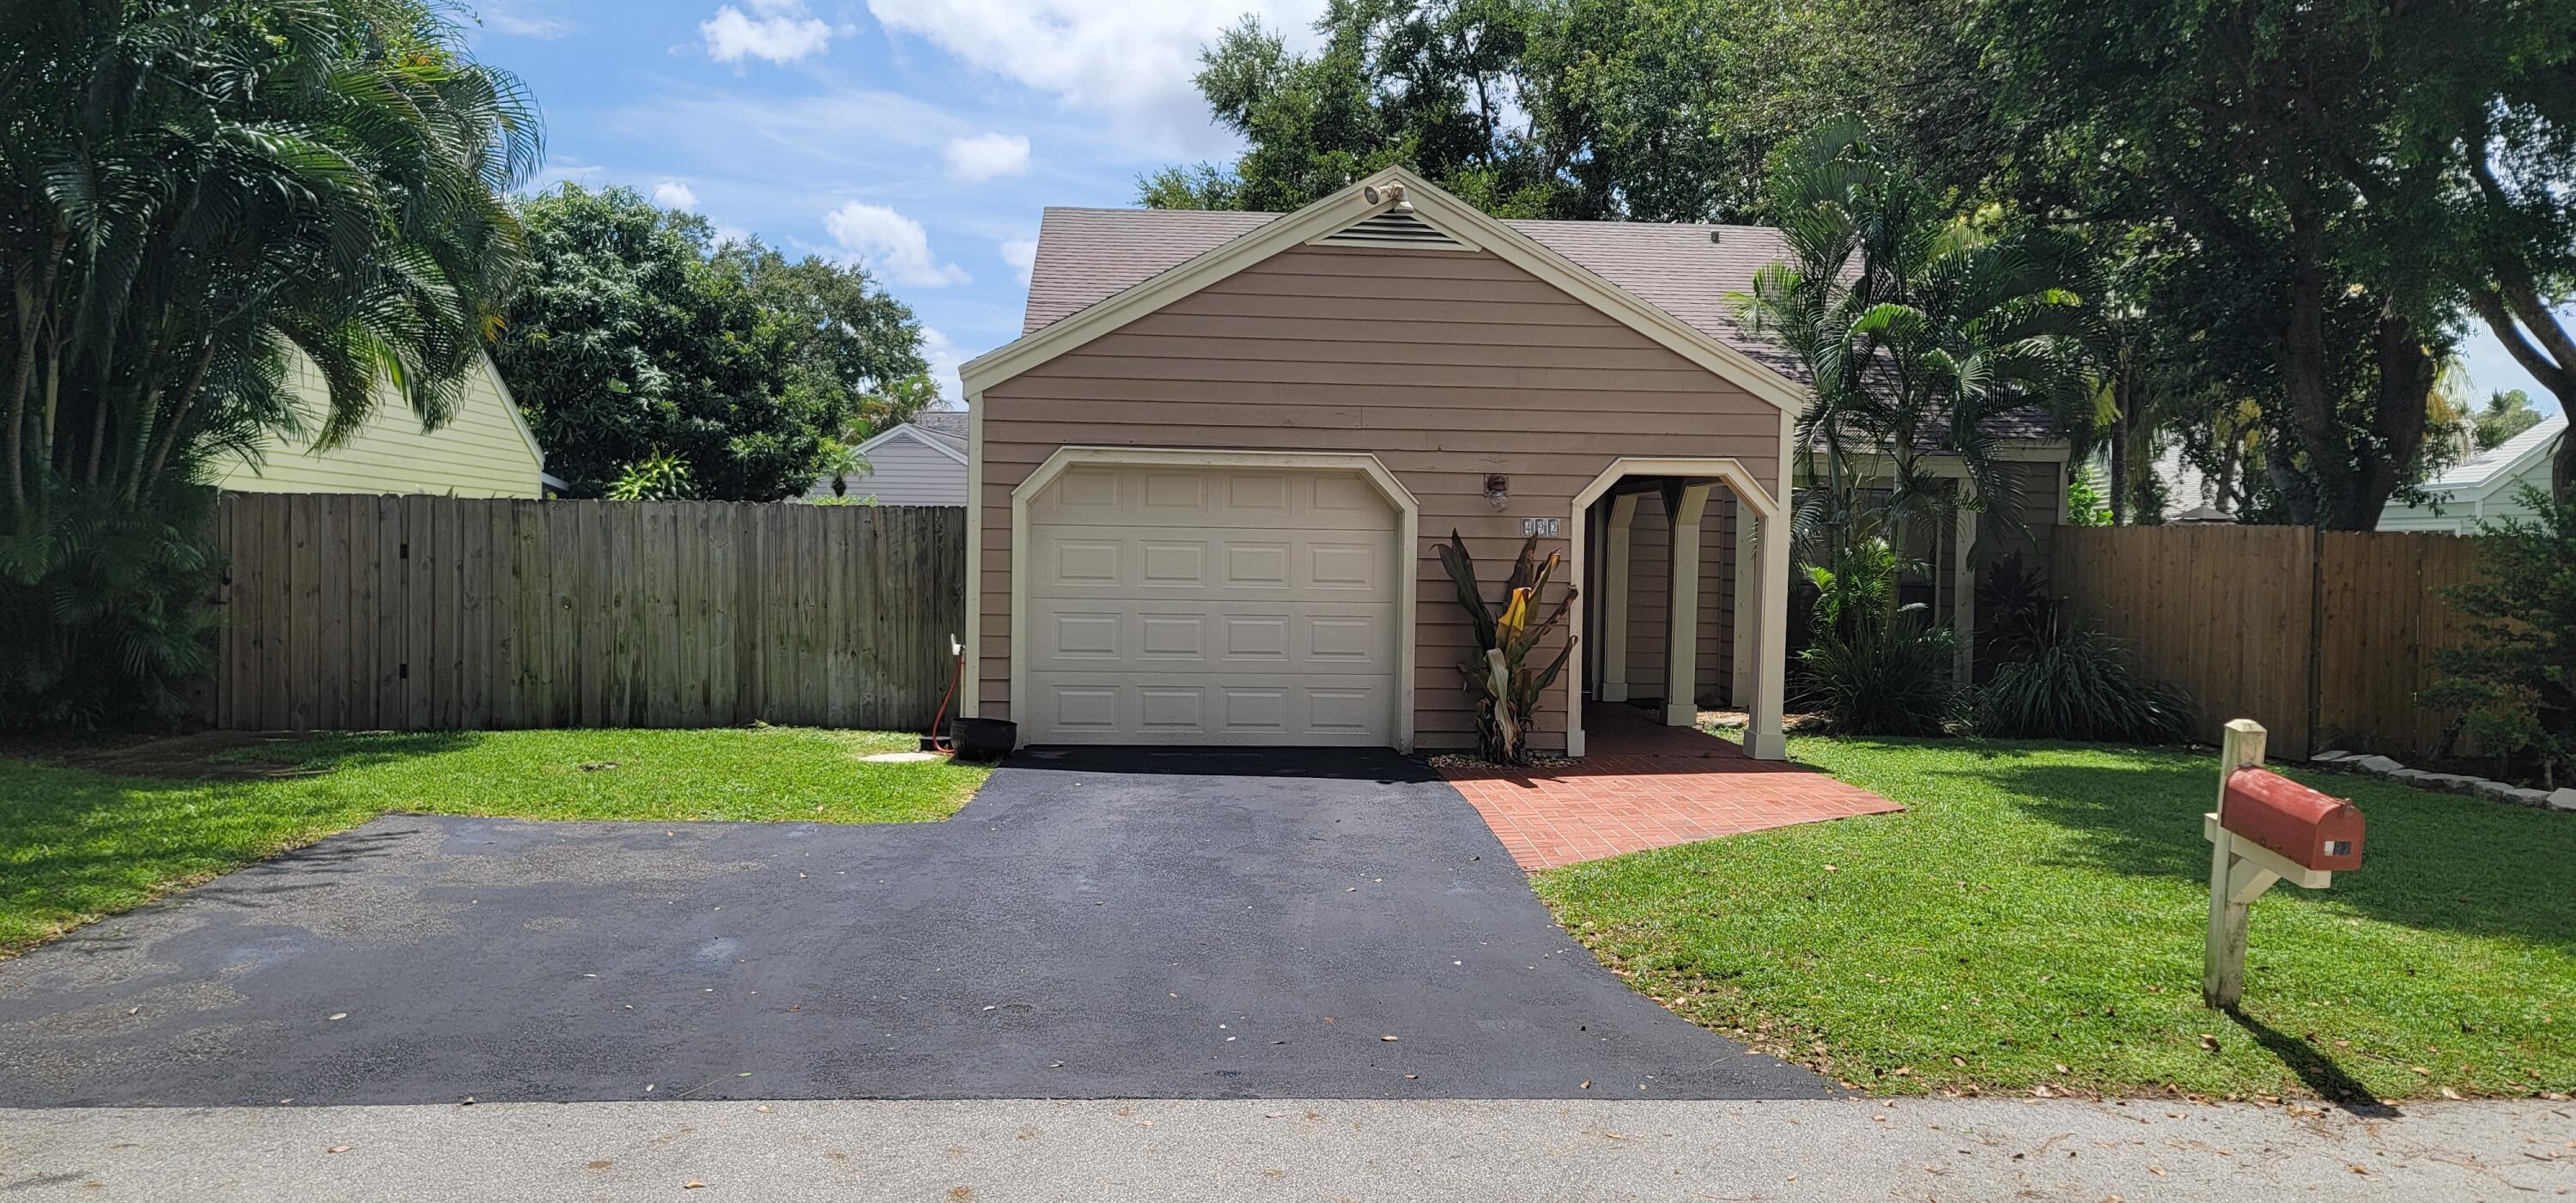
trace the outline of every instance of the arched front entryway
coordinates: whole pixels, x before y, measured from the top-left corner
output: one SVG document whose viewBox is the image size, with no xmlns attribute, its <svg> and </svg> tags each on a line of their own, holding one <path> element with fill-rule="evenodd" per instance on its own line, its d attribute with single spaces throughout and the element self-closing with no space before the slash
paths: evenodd
<svg viewBox="0 0 2576 1203">
<path fill-rule="evenodd" d="M 1734 499 L 1735 536 L 1730 547 L 1737 604 L 1721 618 L 1732 630 L 1731 694 L 1748 712 L 1746 752 L 1757 759 L 1785 759 L 1782 720 L 1788 613 L 1789 561 L 1785 506 L 1752 472 L 1733 458 L 1624 458 L 1614 462 L 1573 498 L 1569 536 L 1572 548 L 1570 580 L 1596 582 L 1597 598 L 1578 597 L 1570 617 L 1574 630 L 1596 633 L 1582 667 L 1565 676 L 1569 754 L 1584 754 L 1583 709 L 1586 687 L 1599 687 L 1602 701 L 1628 702 L 1630 528 L 1639 505 L 1652 503 L 1665 518 L 1667 560 L 1656 586 L 1667 591 L 1659 615 L 1668 627 L 1655 645 L 1665 661 L 1655 675 L 1665 699 L 1660 718 L 1668 726 L 1695 726 L 1697 709 L 1692 683 L 1698 679 L 1699 623 L 1715 600 L 1704 596 L 1702 565 L 1713 492 Z M 1591 623 L 1586 606 L 1601 607 L 1601 623 Z M 1589 571 L 1595 556 L 1601 557 L 1599 574 Z M 1590 546 L 1597 532 L 1602 548 Z"/>
</svg>

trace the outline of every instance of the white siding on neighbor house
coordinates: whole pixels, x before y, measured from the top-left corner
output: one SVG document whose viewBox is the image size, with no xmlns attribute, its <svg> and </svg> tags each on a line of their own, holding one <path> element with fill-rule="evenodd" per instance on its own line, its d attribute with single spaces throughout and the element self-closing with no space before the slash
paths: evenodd
<svg viewBox="0 0 2576 1203">
<path fill-rule="evenodd" d="M 2379 531 L 2479 534 L 2484 524 L 2538 518 L 2538 512 L 2522 496 L 2525 486 L 2547 493 L 2551 484 L 2553 455 L 2568 426 L 2565 417 L 2551 414 L 2535 427 L 2424 484 L 2431 503 L 2419 506 L 2389 502 L 2376 525 Z"/>
<path fill-rule="evenodd" d="M 901 427 L 898 434 L 864 452 L 870 471 L 847 478 L 847 497 L 873 497 L 881 504 L 963 506 L 967 498 L 967 465 Z M 811 497 L 833 497 L 832 477 L 826 476 L 816 481 L 807 494 Z"/>
<path fill-rule="evenodd" d="M 2536 509 L 2526 503 L 2515 489 L 2482 500 L 2441 502 L 2431 506 L 2408 506 L 2392 502 L 2386 507 L 2375 529 L 2382 532 L 2411 532 L 2474 535 L 2482 533 L 2482 525 L 2510 520 L 2530 521 L 2539 517 Z M 2549 482 L 2545 462 L 2535 479 L 2524 481 L 2546 491 Z"/>
<path fill-rule="evenodd" d="M 438 430 L 425 432 L 407 404 L 388 386 L 380 386 L 374 409 L 357 432 L 341 446 L 315 452 L 308 441 L 291 446 L 271 441 L 256 464 L 236 458 L 217 466 L 216 483 L 223 489 L 242 492 L 393 494 L 433 494 L 478 498 L 541 498 L 542 460 L 492 362 L 486 357 L 469 374 L 456 413 Z M 298 357 L 295 380 L 308 423 L 318 429 L 327 411 L 327 394 L 316 370 Z"/>
</svg>

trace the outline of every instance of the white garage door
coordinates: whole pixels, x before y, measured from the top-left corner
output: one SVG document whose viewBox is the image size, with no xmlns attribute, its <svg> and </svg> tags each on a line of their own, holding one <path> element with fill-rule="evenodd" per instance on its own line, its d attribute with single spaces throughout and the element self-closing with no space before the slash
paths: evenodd
<svg viewBox="0 0 2576 1203">
<path fill-rule="evenodd" d="M 1393 740 L 1397 674 L 1397 517 L 1393 508 L 1363 477 L 1340 472 L 1103 465 L 1067 469 L 1031 503 L 1024 593 L 1028 643 L 1026 743 L 1386 746 Z"/>
</svg>

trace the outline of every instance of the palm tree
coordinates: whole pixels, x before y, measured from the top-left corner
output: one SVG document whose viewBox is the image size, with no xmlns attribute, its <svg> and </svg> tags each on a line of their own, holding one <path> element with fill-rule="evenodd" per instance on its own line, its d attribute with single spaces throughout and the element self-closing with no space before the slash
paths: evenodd
<svg viewBox="0 0 2576 1203">
<path fill-rule="evenodd" d="M 504 195 L 532 173 L 539 147 L 534 111 L 513 77 L 466 59 L 453 29 L 412 0 L 358 0 L 254 6 L 211 0 L 115 4 L 30 0 L 0 20 L 13 61 L 0 75 L 8 137 L 0 142 L 0 233 L 10 248 L 17 302 L 6 382 L 7 500 L 20 515 L 43 506 L 48 483 L 107 489 L 130 505 L 154 482 L 213 451 L 317 423 L 325 442 L 345 438 L 367 415 L 376 381 L 389 380 L 426 424 L 445 420 L 520 257 L 521 237 Z M 284 390 L 290 348 L 312 364 L 331 399 L 324 415 L 297 413 Z"/>
<path fill-rule="evenodd" d="M 1938 460 L 1954 460 L 1978 503 L 2010 520 L 2017 490 L 2000 457 L 1993 417 L 2033 404 L 2070 420 L 2092 402 L 2080 366 L 2090 323 L 2070 254 L 2040 234 L 1994 235 L 1942 211 L 1925 187 L 1887 163 L 1856 124 L 1834 121 L 1794 144 L 1772 182 L 1772 206 L 1794 256 L 1757 272 L 1752 292 L 1733 298 L 1749 324 L 1797 356 L 1809 372 L 1813 400 L 1797 423 L 1801 458 L 1825 460 L 1822 496 L 1801 507 L 1801 525 L 1821 525 L 1838 549 L 1880 531 L 1899 550 L 1916 521 L 1955 514 L 1968 500 L 1949 477 L 1930 470 Z M 1874 460 L 1865 476 L 1852 471 L 1856 449 Z M 1862 486 L 1881 496 L 1863 503 Z"/>
<path fill-rule="evenodd" d="M 0 371 L 0 612 L 0 717 L 81 679 L 84 659 L 126 668 L 105 678 L 184 676 L 204 561 L 205 465 L 222 451 L 249 453 L 270 436 L 315 433 L 326 446 L 356 431 L 386 382 L 426 426 L 450 415 L 521 257 L 521 234 L 504 196 L 533 174 L 541 142 L 533 107 L 514 77 L 468 59 L 459 32 L 421 0 L 322 0 L 246 5 L 229 0 L 24 0 L 0 8 L 0 257 L 11 290 Z M 165 543 L 157 568 L 71 562 L 121 538 Z M 320 414 L 303 412 L 291 382 L 309 369 L 328 398 Z"/>
</svg>

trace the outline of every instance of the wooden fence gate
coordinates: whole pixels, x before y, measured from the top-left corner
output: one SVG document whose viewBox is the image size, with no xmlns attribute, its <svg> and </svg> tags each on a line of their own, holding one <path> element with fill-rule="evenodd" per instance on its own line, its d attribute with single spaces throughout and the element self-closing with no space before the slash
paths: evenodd
<svg viewBox="0 0 2576 1203">
<path fill-rule="evenodd" d="M 228 494 L 217 509 L 217 542 L 231 564 L 220 599 L 228 620 L 203 718 L 225 729 L 393 729 L 724 726 L 750 722 L 899 729 L 926 729 L 952 676 L 951 634 L 962 636 L 966 550 L 963 508 L 678 502 L 529 501 L 316 494 Z"/>
<path fill-rule="evenodd" d="M 2319 531 L 2308 527 L 2166 526 L 2117 528 L 2063 527 L 2055 532 L 2050 580 L 2074 613 L 2129 643 L 2145 675 L 2189 690 L 2198 708 L 2202 738 L 2214 743 L 2225 720 L 2250 717 L 2268 727 L 2276 751 L 2300 758 L 2330 745 L 2407 757 L 2438 750 L 2451 716 L 2417 706 L 2414 695 L 2437 680 L 2434 652 L 2459 641 L 2465 621 L 2443 596 L 2444 587 L 2473 580 L 2480 562 L 2479 539 L 2441 534 Z"/>
</svg>

